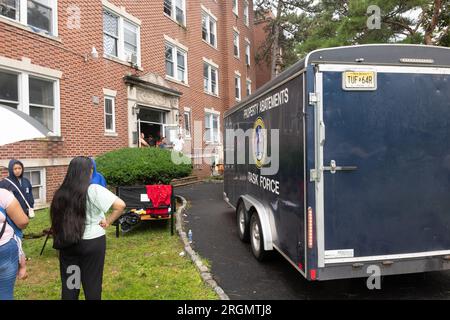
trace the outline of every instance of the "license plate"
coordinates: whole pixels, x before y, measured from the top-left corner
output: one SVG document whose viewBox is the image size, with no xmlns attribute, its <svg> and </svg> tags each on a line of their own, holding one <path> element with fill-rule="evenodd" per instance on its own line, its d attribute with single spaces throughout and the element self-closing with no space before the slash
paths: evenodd
<svg viewBox="0 0 450 320">
<path fill-rule="evenodd" d="M 377 90 L 377 75 L 375 71 L 356 72 L 352 71 L 348 71 L 343 73 L 343 90 Z"/>
</svg>

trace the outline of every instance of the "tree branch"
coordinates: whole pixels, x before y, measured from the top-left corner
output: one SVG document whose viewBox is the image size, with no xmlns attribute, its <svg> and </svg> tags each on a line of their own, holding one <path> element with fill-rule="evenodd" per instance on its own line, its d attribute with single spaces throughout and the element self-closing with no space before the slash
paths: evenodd
<svg viewBox="0 0 450 320">
<path fill-rule="evenodd" d="M 424 42 L 427 45 L 432 45 L 433 43 L 433 33 L 435 29 L 438 24 L 441 10 L 442 6 L 442 0 L 434 0 L 434 8 L 432 18 L 430 23 L 426 29 L 425 31 Z"/>
</svg>

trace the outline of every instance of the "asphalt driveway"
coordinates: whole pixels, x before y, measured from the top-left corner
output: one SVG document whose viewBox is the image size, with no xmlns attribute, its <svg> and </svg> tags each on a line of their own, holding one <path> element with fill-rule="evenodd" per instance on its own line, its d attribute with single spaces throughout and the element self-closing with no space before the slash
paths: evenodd
<svg viewBox="0 0 450 320">
<path fill-rule="evenodd" d="M 176 194 L 184 197 L 188 201 L 187 214 L 185 218 L 187 232 L 190 228 L 193 233 L 193 248 L 202 256 L 211 262 L 212 272 L 216 280 L 231 299 L 372 299 L 450 299 L 450 272 L 439 272 L 423 274 L 392 276 L 383 278 L 382 289 L 373 291 L 366 289 L 366 279 L 357 279 L 320 282 L 307 282 L 280 254 L 268 262 L 260 263 L 252 256 L 250 245 L 240 242 L 237 232 L 234 210 L 223 201 L 223 183 L 201 183 L 194 185 L 176 188 Z"/>
</svg>

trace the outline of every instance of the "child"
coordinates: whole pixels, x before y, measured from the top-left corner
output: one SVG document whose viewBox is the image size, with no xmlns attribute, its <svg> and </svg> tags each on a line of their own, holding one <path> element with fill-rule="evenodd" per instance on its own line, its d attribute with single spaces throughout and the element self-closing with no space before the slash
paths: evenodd
<svg viewBox="0 0 450 320">
<path fill-rule="evenodd" d="M 13 193 L 15 197 L 19 202 L 23 210 L 30 218 L 34 218 L 34 199 L 32 191 L 32 186 L 29 180 L 23 177 L 24 171 L 24 165 L 19 160 L 14 159 L 9 162 L 8 171 L 9 169 L 9 176 L 0 182 L 0 187 L 8 190 Z"/>
<path fill-rule="evenodd" d="M 9 162 L 9 176 L 0 182 L 0 187 L 8 190 L 13 193 L 15 197 L 19 202 L 23 210 L 30 218 L 34 218 L 34 198 L 32 192 L 32 186 L 29 180 L 23 177 L 24 167 L 20 161 L 14 159 Z M 27 279 L 26 266 L 26 258 L 22 246 L 22 238 L 16 235 L 15 234 L 15 239 L 18 245 L 19 251 L 19 262 L 18 279 Z"/>
</svg>

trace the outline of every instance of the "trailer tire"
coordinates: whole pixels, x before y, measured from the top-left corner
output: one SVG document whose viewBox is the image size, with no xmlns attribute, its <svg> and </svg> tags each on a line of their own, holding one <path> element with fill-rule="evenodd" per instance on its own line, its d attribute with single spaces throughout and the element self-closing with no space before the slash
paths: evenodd
<svg viewBox="0 0 450 320">
<path fill-rule="evenodd" d="M 240 240 L 247 243 L 250 241 L 250 225 L 248 217 L 244 203 L 242 201 L 238 204 L 236 212 L 236 218 L 238 233 Z"/>
<path fill-rule="evenodd" d="M 250 238 L 251 246 L 253 254 L 258 261 L 262 262 L 268 260 L 269 256 L 270 256 L 270 252 L 264 249 L 264 238 L 261 225 L 260 218 L 256 212 L 252 214 L 250 221 Z"/>
</svg>

